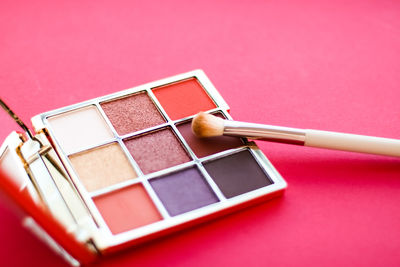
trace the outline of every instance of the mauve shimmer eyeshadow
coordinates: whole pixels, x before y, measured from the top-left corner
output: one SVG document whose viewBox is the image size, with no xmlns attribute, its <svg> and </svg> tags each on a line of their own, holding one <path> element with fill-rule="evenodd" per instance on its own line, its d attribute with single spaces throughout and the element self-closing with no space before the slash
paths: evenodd
<svg viewBox="0 0 400 267">
<path fill-rule="evenodd" d="M 166 122 L 150 98 L 144 91 L 143 93 L 138 93 L 127 97 L 121 98 L 108 102 L 101 103 L 102 108 L 119 135 L 123 135 L 161 124 Z"/>
<path fill-rule="evenodd" d="M 124 143 L 134 159 L 138 164 L 143 173 L 146 174 L 164 169 L 190 161 L 190 159 L 180 142 L 169 128 L 164 129 L 130 139 L 124 140 Z"/>
<path fill-rule="evenodd" d="M 149 180 L 151 185 L 170 215 L 173 216 L 177 215 L 214 203 L 218 202 L 218 199 L 202 176 L 200 172 L 197 168 L 190 168 L 162 177 Z"/>
<path fill-rule="evenodd" d="M 272 184 L 268 176 L 264 172 L 249 151 L 245 150 L 234 154 L 205 163 L 204 166 L 207 171 L 218 186 L 225 197 L 229 198 L 255 190 Z"/>
</svg>

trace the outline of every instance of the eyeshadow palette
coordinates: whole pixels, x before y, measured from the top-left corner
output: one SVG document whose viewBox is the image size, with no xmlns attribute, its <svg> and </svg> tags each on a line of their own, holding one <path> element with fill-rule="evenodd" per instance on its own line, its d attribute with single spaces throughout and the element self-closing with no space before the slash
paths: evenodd
<svg viewBox="0 0 400 267">
<path fill-rule="evenodd" d="M 19 193 L 26 191 L 31 203 L 50 214 L 68 237 L 47 236 L 60 245 L 59 250 L 72 264 L 88 261 L 81 249 L 88 251 L 96 257 L 155 237 L 203 220 L 282 193 L 286 187 L 286 183 L 253 141 L 231 137 L 199 139 L 191 133 L 191 119 L 201 110 L 229 120 L 229 107 L 202 71 L 197 70 L 158 81 L 35 116 L 32 121 L 36 134 L 32 140 L 14 132 L 7 139 L 2 148 L 0 167 L 19 188 Z M 73 242 L 81 244 L 78 250 L 65 249 Z M 46 223 L 40 223 L 42 230 L 46 234 Z"/>
</svg>

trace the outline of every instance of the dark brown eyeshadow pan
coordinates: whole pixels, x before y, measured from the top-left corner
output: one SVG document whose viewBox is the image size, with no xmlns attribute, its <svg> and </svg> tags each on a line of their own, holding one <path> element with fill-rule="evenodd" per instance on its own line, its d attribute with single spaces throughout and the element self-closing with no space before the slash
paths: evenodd
<svg viewBox="0 0 400 267">
<path fill-rule="evenodd" d="M 207 171 L 218 186 L 225 197 L 230 198 L 273 184 L 271 181 L 261 168 L 253 156 L 248 150 L 245 150 L 222 158 L 211 161 L 205 163 L 204 166 Z"/>
</svg>

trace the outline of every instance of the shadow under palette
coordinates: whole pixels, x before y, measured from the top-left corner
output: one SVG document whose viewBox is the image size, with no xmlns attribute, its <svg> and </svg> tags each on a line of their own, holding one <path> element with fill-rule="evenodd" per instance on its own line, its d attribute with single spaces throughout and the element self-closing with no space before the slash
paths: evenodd
<svg viewBox="0 0 400 267">
<path fill-rule="evenodd" d="M 55 149 L 71 192 L 63 192 L 60 180 L 53 178 L 57 192 L 56 196 L 61 196 L 73 218 L 65 222 L 60 214 L 54 215 L 65 228 L 82 227 L 89 234 L 91 244 L 99 254 L 106 254 L 130 244 L 136 244 L 173 229 L 179 229 L 191 222 L 220 214 L 224 211 L 238 208 L 247 203 L 269 198 L 282 193 L 287 185 L 264 155 L 255 144 L 246 140 L 232 137 L 223 137 L 200 139 L 191 133 L 191 121 L 194 115 L 200 111 L 208 112 L 225 119 L 231 119 L 228 106 L 202 71 L 193 71 L 64 108 L 42 114 L 33 118 L 33 124 L 37 133 L 46 133 L 41 138 Z M 40 191 L 38 195 L 52 193 Z"/>
</svg>

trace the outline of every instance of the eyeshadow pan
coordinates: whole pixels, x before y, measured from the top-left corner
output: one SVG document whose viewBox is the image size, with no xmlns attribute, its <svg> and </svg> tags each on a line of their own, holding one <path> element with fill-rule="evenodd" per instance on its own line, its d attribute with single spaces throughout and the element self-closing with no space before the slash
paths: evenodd
<svg viewBox="0 0 400 267">
<path fill-rule="evenodd" d="M 101 103 L 101 106 L 112 124 L 119 135 L 123 135 L 140 130 L 161 124 L 166 122 L 146 92 L 142 92 L 127 97 L 121 98 L 108 102 Z"/>
<path fill-rule="evenodd" d="M 190 161 L 190 159 L 180 142 L 169 128 L 153 132 L 130 139 L 124 140 L 125 145 L 145 175 L 146 174 L 157 171 Z"/>
<path fill-rule="evenodd" d="M 154 204 L 141 184 L 135 184 L 135 185 L 104 195 L 102 195 L 93 199 L 102 216 L 112 233 L 116 234 L 155 222 L 161 220 L 162 218 Z"/>
<path fill-rule="evenodd" d="M 82 182 L 88 191 L 94 191 L 117 183 L 137 177 L 137 175 L 119 144 L 117 143 L 112 143 L 100 147 L 79 153 L 69 156 L 71 162 L 74 169 Z"/>
<path fill-rule="evenodd" d="M 89 146 L 93 146 L 111 139 L 113 135 L 105 121 L 95 106 L 89 106 L 48 118 L 48 122 L 49 122 L 56 138 L 63 150 L 68 154 Z"/>
<path fill-rule="evenodd" d="M 230 149 L 232 149 L 243 145 L 242 141 L 238 138 L 234 137 L 224 136 L 208 138 L 199 138 L 195 136 L 192 132 L 191 125 L 191 120 L 177 126 L 179 131 L 182 135 L 189 146 L 196 155 L 198 157 L 203 157 Z M 215 116 L 225 119 L 225 117 L 219 113 L 216 113 Z"/>
<path fill-rule="evenodd" d="M 217 107 L 196 78 L 191 78 L 182 81 L 159 87 L 153 89 L 153 92 L 158 100 L 161 104 L 166 112 L 172 120 L 180 119 L 188 116 L 193 115 L 201 111 L 206 111 Z"/>
<path fill-rule="evenodd" d="M 267 186 L 272 183 L 269 178 L 264 172 L 249 151 L 245 150 L 234 154 L 205 163 L 204 166 L 212 178 L 218 186 L 225 197 L 229 198 L 252 191 L 253 190 Z"/>
<path fill-rule="evenodd" d="M 211 191 L 210 187 L 197 168 L 190 168 L 159 178 L 151 179 L 149 182 L 171 216 L 175 216 L 219 201 L 215 194 Z"/>
</svg>

